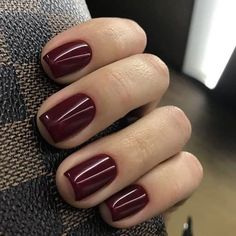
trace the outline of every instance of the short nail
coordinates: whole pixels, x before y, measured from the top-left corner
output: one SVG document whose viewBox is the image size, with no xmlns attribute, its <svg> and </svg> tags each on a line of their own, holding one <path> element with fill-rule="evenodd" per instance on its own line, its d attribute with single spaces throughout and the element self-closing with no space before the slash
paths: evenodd
<svg viewBox="0 0 236 236">
<path fill-rule="evenodd" d="M 95 192 L 104 186 L 112 182 L 116 176 L 117 172 L 116 164 L 113 159 L 109 156 L 105 154 L 101 154 L 91 158 L 85 161 L 65 172 L 64 174 L 69 180 L 73 188 L 75 195 L 75 200 L 77 201 L 82 199 L 86 197 Z"/>
<path fill-rule="evenodd" d="M 105 202 L 111 213 L 112 219 L 113 221 L 117 221 L 134 214 L 138 212 L 146 206 L 149 200 L 146 192 L 142 186 L 138 185 L 131 185 L 122 190 L 114 195 L 108 199 Z"/>
<path fill-rule="evenodd" d="M 81 69 L 88 65 L 90 61 L 92 56 L 92 52 L 90 46 L 85 42 L 80 40 L 75 42 L 70 42 L 60 46 L 52 50 L 43 57 L 43 58 L 46 62 L 50 68 L 51 71 L 54 77 L 57 78 L 71 73 Z"/>
<path fill-rule="evenodd" d="M 49 133 L 55 143 L 62 141 L 69 137 L 85 128 L 93 119 L 95 115 L 96 110 L 95 105 L 92 99 L 84 94 L 77 94 L 68 98 L 50 109 L 41 115 L 39 118 Z"/>
</svg>

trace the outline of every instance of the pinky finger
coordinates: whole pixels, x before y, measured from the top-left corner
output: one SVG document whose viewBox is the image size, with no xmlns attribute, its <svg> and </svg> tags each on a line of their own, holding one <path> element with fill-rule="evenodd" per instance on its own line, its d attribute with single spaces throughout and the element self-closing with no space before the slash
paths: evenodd
<svg viewBox="0 0 236 236">
<path fill-rule="evenodd" d="M 200 183 L 203 175 L 203 171 L 201 165 L 195 156 L 189 153 L 182 152 L 159 165 L 139 179 L 135 184 L 128 187 L 113 195 L 102 204 L 100 206 L 100 211 L 103 218 L 106 222 L 114 227 L 125 228 L 133 226 L 151 218 L 165 211 L 173 206 L 177 203 L 185 199 L 190 196 Z"/>
</svg>

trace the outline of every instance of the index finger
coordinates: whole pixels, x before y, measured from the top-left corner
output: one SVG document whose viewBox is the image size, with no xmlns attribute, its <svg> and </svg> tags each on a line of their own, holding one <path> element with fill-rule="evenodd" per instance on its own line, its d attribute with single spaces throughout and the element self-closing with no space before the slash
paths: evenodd
<svg viewBox="0 0 236 236">
<path fill-rule="evenodd" d="M 146 45 L 146 36 L 144 31 L 138 24 L 131 20 L 116 18 L 97 18 L 72 28 L 61 33 L 49 41 L 43 49 L 41 59 L 42 65 L 46 73 L 58 83 L 70 83 L 75 81 L 87 74 L 97 69 L 113 62 L 129 56 L 143 52 Z"/>
</svg>

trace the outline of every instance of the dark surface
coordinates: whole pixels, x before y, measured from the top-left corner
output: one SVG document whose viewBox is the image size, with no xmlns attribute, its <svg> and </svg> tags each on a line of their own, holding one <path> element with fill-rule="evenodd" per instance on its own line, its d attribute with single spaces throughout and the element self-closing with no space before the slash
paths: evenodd
<svg viewBox="0 0 236 236">
<path fill-rule="evenodd" d="M 233 52 L 229 61 L 225 69 L 217 86 L 214 92 L 215 95 L 219 102 L 220 101 L 221 101 L 231 105 L 235 110 L 236 106 L 236 47 L 234 51 L 235 52 Z"/>
<path fill-rule="evenodd" d="M 101 0 L 97 1 L 91 0 L 87 0 L 88 6 L 93 17 L 110 16 L 126 17 L 127 18 L 133 19 L 139 23 L 146 31 L 148 39 L 147 51 L 158 55 L 167 63 L 179 70 L 181 69 L 185 52 L 186 45 L 194 1 L 195 0 L 180 0 L 176 1 L 170 0 L 113 0 Z"/>
</svg>

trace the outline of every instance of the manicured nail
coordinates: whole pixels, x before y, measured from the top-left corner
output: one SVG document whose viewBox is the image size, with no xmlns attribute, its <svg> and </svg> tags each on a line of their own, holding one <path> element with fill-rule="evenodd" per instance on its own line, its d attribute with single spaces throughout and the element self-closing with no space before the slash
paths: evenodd
<svg viewBox="0 0 236 236">
<path fill-rule="evenodd" d="M 85 128 L 93 119 L 95 115 L 96 110 L 94 102 L 91 98 L 84 94 L 77 94 L 71 97 L 70 97 L 53 107 L 49 110 L 42 114 L 39 118 L 49 133 L 55 143 L 62 141 Z"/>
<path fill-rule="evenodd" d="M 66 75 L 81 69 L 85 67 L 90 61 L 92 56 L 92 52 L 90 47 L 86 42 L 79 40 L 75 42 L 70 42 L 60 46 L 52 50 L 42 58 L 47 62 L 47 63 L 50 68 L 53 75 L 56 78 Z"/>
<path fill-rule="evenodd" d="M 134 214 L 138 212 L 146 206 L 148 202 L 149 201 L 148 196 L 144 188 L 139 185 L 131 185 L 120 191 L 109 198 L 105 202 L 109 209 L 111 213 L 112 219 L 113 221 L 117 221 Z"/>
<path fill-rule="evenodd" d="M 86 197 L 95 192 L 104 186 L 112 182 L 117 174 L 117 170 L 116 165 L 113 159 L 109 156 L 105 154 L 101 154 L 91 158 L 85 161 L 65 172 L 64 174 L 69 180 L 74 190 L 75 196 L 76 201 L 80 200 Z"/>
</svg>

